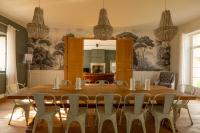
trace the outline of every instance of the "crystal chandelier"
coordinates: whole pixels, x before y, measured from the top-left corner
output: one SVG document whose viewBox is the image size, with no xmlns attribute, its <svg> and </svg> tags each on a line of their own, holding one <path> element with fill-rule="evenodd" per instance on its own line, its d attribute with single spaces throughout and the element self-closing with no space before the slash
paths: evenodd
<svg viewBox="0 0 200 133">
<path fill-rule="evenodd" d="M 95 26 L 94 26 L 93 30 L 94 36 L 96 39 L 105 40 L 111 39 L 113 31 L 113 28 L 110 23 L 108 17 L 106 9 L 104 7 L 104 0 L 103 1 L 103 8 L 100 9 L 98 24 Z"/>
<path fill-rule="evenodd" d="M 28 35 L 29 38 L 42 39 L 47 37 L 49 33 L 49 27 L 44 24 L 43 11 L 43 9 L 39 7 L 35 7 L 34 14 L 32 21 L 32 23 L 28 23 L 27 25 L 27 29 Z M 40 4 L 40 1 L 39 2 Z"/>
<path fill-rule="evenodd" d="M 165 11 L 162 12 L 162 14 L 159 27 L 156 29 L 155 29 L 154 33 L 157 39 L 161 41 L 171 41 L 173 38 L 177 33 L 177 28 L 178 30 L 177 26 L 174 26 L 172 21 L 171 14 L 169 10 L 166 10 L 166 0 L 165 1 Z"/>
</svg>

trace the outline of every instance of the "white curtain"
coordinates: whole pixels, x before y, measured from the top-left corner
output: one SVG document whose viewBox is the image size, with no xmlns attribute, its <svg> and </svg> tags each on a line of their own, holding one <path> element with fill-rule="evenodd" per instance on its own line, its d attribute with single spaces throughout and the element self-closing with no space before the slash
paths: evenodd
<svg viewBox="0 0 200 133">
<path fill-rule="evenodd" d="M 16 29 L 13 27 L 9 25 L 8 24 L 7 31 L 7 51 L 6 68 L 6 72 L 7 86 L 11 85 L 9 84 L 14 84 L 18 82 L 17 77 L 16 59 Z"/>
<path fill-rule="evenodd" d="M 179 61 L 180 59 L 179 66 L 179 79 L 178 83 L 181 84 L 190 84 L 191 66 L 191 61 L 190 63 L 191 58 L 191 54 L 190 47 L 191 47 L 190 42 L 190 35 L 186 34 L 182 34 L 182 36 L 180 46 L 180 56 L 178 57 L 180 57 Z"/>
</svg>

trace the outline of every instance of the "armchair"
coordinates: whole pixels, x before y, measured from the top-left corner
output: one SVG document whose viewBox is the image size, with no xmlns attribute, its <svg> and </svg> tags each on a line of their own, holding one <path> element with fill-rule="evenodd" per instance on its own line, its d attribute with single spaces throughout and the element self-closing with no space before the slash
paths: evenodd
<svg viewBox="0 0 200 133">
<path fill-rule="evenodd" d="M 175 74 L 172 72 L 160 72 L 160 75 L 158 80 L 154 81 L 154 85 L 166 86 L 166 87 L 170 88 L 175 89 Z"/>
</svg>

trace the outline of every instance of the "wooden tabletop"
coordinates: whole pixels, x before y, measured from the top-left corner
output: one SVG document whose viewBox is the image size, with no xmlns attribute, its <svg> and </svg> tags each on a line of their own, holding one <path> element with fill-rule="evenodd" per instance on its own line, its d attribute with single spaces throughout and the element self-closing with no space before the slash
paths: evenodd
<svg viewBox="0 0 200 133">
<path fill-rule="evenodd" d="M 15 94 L 8 96 L 8 99 L 23 99 L 28 97 L 33 98 L 33 94 L 38 93 L 49 93 L 53 94 L 56 98 L 60 98 L 63 94 L 72 94 L 70 93 L 77 94 L 83 94 L 87 95 L 90 99 L 94 99 L 95 96 L 100 93 L 116 93 L 122 95 L 123 97 L 128 94 L 132 92 L 135 93 L 147 93 L 151 94 L 152 97 L 158 94 L 163 93 L 176 93 L 178 97 L 179 95 L 182 101 L 183 100 L 195 100 L 196 98 L 197 97 L 179 92 L 178 92 L 169 88 L 161 86 L 151 86 L 151 88 L 148 92 L 148 90 L 143 90 L 144 86 L 140 85 L 141 86 L 136 86 L 136 90 L 135 91 L 131 91 L 127 89 L 129 88 L 125 86 L 118 86 L 114 84 L 104 85 L 91 84 L 89 85 L 84 85 L 81 90 L 75 90 L 75 87 L 73 86 L 67 87 L 61 86 L 60 89 L 51 89 L 54 87 L 51 85 L 40 85 L 30 88 L 22 90 L 19 92 Z"/>
</svg>

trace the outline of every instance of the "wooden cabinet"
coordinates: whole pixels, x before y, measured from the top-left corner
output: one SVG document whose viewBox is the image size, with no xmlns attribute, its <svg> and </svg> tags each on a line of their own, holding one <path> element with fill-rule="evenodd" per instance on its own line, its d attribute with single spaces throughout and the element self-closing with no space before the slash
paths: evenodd
<svg viewBox="0 0 200 133">
<path fill-rule="evenodd" d="M 64 79 L 72 81 L 73 84 L 75 84 L 75 81 L 76 77 L 80 77 L 83 78 L 83 61 L 84 55 L 83 42 L 83 38 L 76 38 L 66 37 L 65 40 L 65 45 L 64 64 Z M 116 50 L 116 79 L 121 80 L 127 81 L 129 84 L 129 79 L 131 78 L 133 69 L 133 41 L 130 39 L 117 39 Z"/>
<path fill-rule="evenodd" d="M 66 37 L 65 40 L 65 46 L 64 63 L 64 79 L 69 80 L 73 83 L 71 84 L 75 84 L 75 81 L 76 77 L 81 77 L 82 79 L 83 73 L 83 44 L 83 40 L 82 38 L 78 38 Z"/>
</svg>

